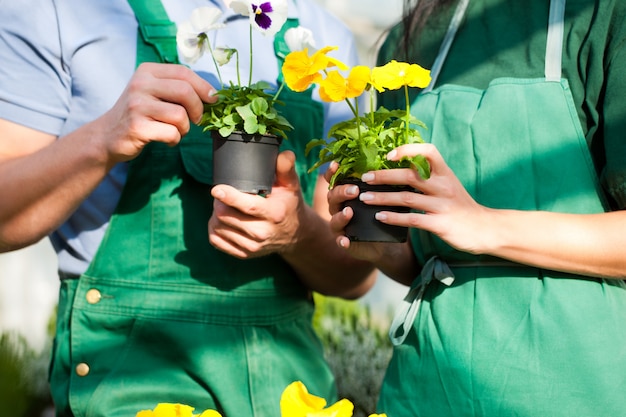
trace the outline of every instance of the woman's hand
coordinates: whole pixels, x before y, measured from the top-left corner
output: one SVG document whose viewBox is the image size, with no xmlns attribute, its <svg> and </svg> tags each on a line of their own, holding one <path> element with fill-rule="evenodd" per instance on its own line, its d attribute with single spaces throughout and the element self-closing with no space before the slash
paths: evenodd
<svg viewBox="0 0 626 417">
<path fill-rule="evenodd" d="M 336 236 L 336 244 L 349 252 L 351 256 L 357 259 L 368 261 L 373 263 L 388 276 L 400 282 L 408 284 L 414 276 L 415 262 L 410 243 L 351 242 L 344 232 L 346 226 L 354 215 L 353 210 L 349 207 L 344 207 L 345 202 L 359 197 L 359 187 L 350 183 L 349 185 L 335 185 L 328 193 L 329 210 L 331 215 L 330 225 L 331 229 Z M 337 164 L 333 161 L 325 175 L 328 181 L 337 168 Z"/>
<path fill-rule="evenodd" d="M 414 144 L 401 146 L 389 153 L 388 159 L 395 160 L 420 154 L 426 157 L 431 166 L 431 176 L 427 179 L 421 178 L 417 171 L 410 169 L 381 170 L 364 174 L 362 180 L 371 184 L 410 185 L 420 193 L 403 192 L 381 193 L 367 192 L 360 195 L 360 199 L 368 204 L 405 206 L 412 208 L 413 212 L 405 214 L 386 211 L 377 212 L 376 218 L 383 223 L 422 229 L 433 233 L 457 249 L 472 253 L 481 253 L 487 245 L 481 241 L 482 232 L 489 226 L 489 214 L 491 210 L 477 203 L 469 194 L 453 172 L 446 163 L 434 145 L 430 144 Z"/>
</svg>

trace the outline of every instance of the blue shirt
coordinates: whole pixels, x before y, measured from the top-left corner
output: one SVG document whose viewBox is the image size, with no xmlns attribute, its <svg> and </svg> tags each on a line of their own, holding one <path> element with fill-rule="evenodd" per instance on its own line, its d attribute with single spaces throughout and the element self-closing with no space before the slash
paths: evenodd
<svg viewBox="0 0 626 417">
<path fill-rule="evenodd" d="M 137 23 L 131 8 L 125 0 L 90 1 L 86 0 L 23 0 L 3 3 L 0 24 L 0 117 L 22 125 L 61 137 L 102 115 L 114 105 L 134 72 L 136 61 Z M 84 272 L 98 247 L 117 202 L 125 180 L 126 164 L 118 164 L 73 215 L 49 237 L 59 256 L 59 268 L 63 273 L 79 275 Z M 291 0 L 289 6 L 289 16 L 298 18 L 301 25 L 313 31 L 317 48 L 329 45 L 340 47 L 331 55 L 351 66 L 358 63 L 356 47 L 349 29 L 317 4 L 307 0 Z M 235 48 L 239 51 L 240 67 L 247 75 L 249 53 L 249 23 L 246 18 L 228 21 L 226 27 L 212 33 L 212 45 Z M 253 81 L 264 80 L 275 84 L 278 74 L 278 65 L 275 59 L 272 38 L 253 31 L 254 63 Z M 189 19 L 194 8 L 210 5 L 222 7 L 224 20 L 234 12 L 217 1 L 201 0 L 162 0 L 171 20 L 178 23 Z M 351 116 L 345 102 L 331 104 L 325 103 L 326 127 Z M 190 67 L 219 89 L 212 59 L 207 54 Z M 235 59 L 220 69 L 223 81 L 236 80 Z"/>
</svg>

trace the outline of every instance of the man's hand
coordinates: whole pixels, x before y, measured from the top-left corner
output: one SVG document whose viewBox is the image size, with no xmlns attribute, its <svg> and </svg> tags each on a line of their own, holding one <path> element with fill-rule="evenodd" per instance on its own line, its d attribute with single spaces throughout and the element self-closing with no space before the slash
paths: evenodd
<svg viewBox="0 0 626 417">
<path fill-rule="evenodd" d="M 299 238 L 299 230 L 304 202 L 302 196 L 298 177 L 295 168 L 295 155 L 290 151 L 284 151 L 278 157 L 275 182 L 271 194 L 265 197 L 243 193 L 227 185 L 216 185 L 211 192 L 214 199 L 214 210 L 208 226 L 210 243 L 220 250 L 238 258 L 252 258 L 287 251 Z"/>
<path fill-rule="evenodd" d="M 172 146 L 177 144 L 190 129 L 190 121 L 197 124 L 203 115 L 203 102 L 213 102 L 218 98 L 212 95 L 216 89 L 187 67 L 181 65 L 150 63 L 144 63 L 139 66 L 122 94 L 112 109 L 99 120 L 105 127 L 106 135 L 101 136 L 101 143 L 113 163 L 130 160 L 137 156 L 146 144 L 152 141 L 162 142 Z"/>
</svg>

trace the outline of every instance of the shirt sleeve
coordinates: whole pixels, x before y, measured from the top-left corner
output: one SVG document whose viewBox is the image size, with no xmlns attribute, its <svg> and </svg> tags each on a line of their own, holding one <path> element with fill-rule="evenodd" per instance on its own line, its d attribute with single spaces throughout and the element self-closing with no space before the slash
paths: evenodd
<svg viewBox="0 0 626 417">
<path fill-rule="evenodd" d="M 2 2 L 0 24 L 0 101 L 0 117 L 22 125 L 48 133 L 58 135 L 68 114 L 71 84 L 69 75 L 65 69 L 55 7 L 52 1 L 21 0 Z"/>
<path fill-rule="evenodd" d="M 623 103 L 626 96 L 626 39 L 609 63 L 606 75 L 606 91 L 603 103 L 603 109 L 604 151 L 606 159 L 606 163 L 601 173 L 601 179 L 604 187 L 614 200 L 620 209 L 626 208 L 626 108 Z"/>
</svg>

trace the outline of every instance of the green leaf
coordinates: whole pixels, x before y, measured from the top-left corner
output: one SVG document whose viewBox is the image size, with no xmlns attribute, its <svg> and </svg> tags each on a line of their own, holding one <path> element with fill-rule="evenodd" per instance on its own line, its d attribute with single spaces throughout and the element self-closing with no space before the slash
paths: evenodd
<svg viewBox="0 0 626 417">
<path fill-rule="evenodd" d="M 430 165 L 427 159 L 422 155 L 417 155 L 411 159 L 411 161 L 417 170 L 422 179 L 429 179 L 431 171 L 430 170 Z"/>
<path fill-rule="evenodd" d="M 243 106 L 239 106 L 236 108 L 237 112 L 244 121 L 248 118 L 252 117 L 256 117 L 256 113 L 253 111 L 251 103 L 249 103 Z"/>
<path fill-rule="evenodd" d="M 233 126 L 229 127 L 223 127 L 218 130 L 219 134 L 223 137 L 227 137 L 231 135 L 234 131 L 235 130 Z"/>
<path fill-rule="evenodd" d="M 256 97 L 249 105 L 249 108 L 250 106 L 252 112 L 256 115 L 261 115 L 265 114 L 268 110 L 270 106 L 266 100 L 260 97 Z"/>
<path fill-rule="evenodd" d="M 244 128 L 245 132 L 249 134 L 253 134 L 260 133 L 259 130 L 259 125 L 257 122 L 257 118 L 253 116 L 254 117 L 249 117 L 244 119 Z"/>
<path fill-rule="evenodd" d="M 326 141 L 323 139 L 314 139 L 310 141 L 306 144 L 305 151 L 305 155 L 308 156 L 312 149 L 318 146 L 326 145 Z"/>
</svg>

